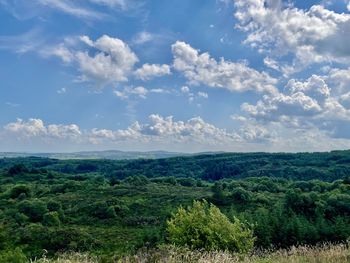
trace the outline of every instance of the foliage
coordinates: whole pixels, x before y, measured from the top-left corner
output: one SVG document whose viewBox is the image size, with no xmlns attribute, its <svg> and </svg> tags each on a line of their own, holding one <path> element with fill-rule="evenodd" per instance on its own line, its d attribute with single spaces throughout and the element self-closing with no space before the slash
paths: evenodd
<svg viewBox="0 0 350 263">
<path fill-rule="evenodd" d="M 330 245 L 328 244 L 315 247 L 306 247 L 308 246 L 294 247 L 288 250 L 266 251 L 258 251 L 245 255 L 219 251 L 212 251 L 208 252 L 204 251 L 192 250 L 183 247 L 167 246 L 161 246 L 155 249 L 147 250 L 142 249 L 134 255 L 129 255 L 112 262 L 125 263 L 151 262 L 158 263 L 164 262 L 171 263 L 215 262 L 226 263 L 238 262 L 245 263 L 306 263 L 348 263 L 350 250 L 346 245 Z M 107 262 L 101 257 L 95 257 L 88 254 L 78 253 L 66 253 L 58 255 L 57 259 L 49 259 L 45 257 L 33 261 L 33 263 L 90 263 Z"/>
<path fill-rule="evenodd" d="M 167 223 L 167 230 L 170 241 L 177 245 L 184 246 L 188 246 L 193 249 L 220 250 L 228 250 L 242 253 L 250 251 L 253 247 L 255 239 L 251 230 L 245 225 L 241 223 L 239 219 L 235 218 L 234 223 L 230 222 L 228 218 L 215 206 L 204 201 L 194 201 L 193 206 L 186 209 L 180 207 L 177 212 Z"/>
<path fill-rule="evenodd" d="M 21 249 L 17 248 L 16 249 L 10 250 L 6 250 L 0 251 L 0 263 L 24 263 L 28 262 L 28 260 L 24 253 L 23 253 Z"/>
<path fill-rule="evenodd" d="M 214 154 L 154 160 L 126 160 L 122 161 L 104 160 L 58 160 L 43 158 L 28 158 L 0 159 L 0 254 L 15 248 L 21 248 L 22 253 L 29 259 L 42 256 L 45 250 L 49 258 L 59 251 L 88 251 L 95 255 L 110 259 L 134 253 L 141 247 L 153 248 L 166 241 L 166 223 L 179 206 L 186 207 L 192 204 L 194 200 L 207 200 L 219 208 L 221 212 L 234 224 L 238 219 L 253 227 L 256 248 L 287 248 L 300 245 L 314 245 L 325 242 L 341 243 L 350 238 L 350 151 L 304 154 L 272 154 L 260 153 L 238 154 Z"/>
</svg>

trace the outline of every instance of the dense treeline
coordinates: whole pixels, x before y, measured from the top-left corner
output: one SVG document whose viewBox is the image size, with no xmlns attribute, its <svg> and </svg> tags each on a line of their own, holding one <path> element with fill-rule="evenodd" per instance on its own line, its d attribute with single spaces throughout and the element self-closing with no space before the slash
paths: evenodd
<svg viewBox="0 0 350 263">
<path fill-rule="evenodd" d="M 28 257 L 41 256 L 45 248 L 51 254 L 64 250 L 87 251 L 108 257 L 130 253 L 141 247 L 148 246 L 152 247 L 168 240 L 165 229 L 167 221 L 180 205 L 188 206 L 195 200 L 205 199 L 214 204 L 233 222 L 235 217 L 251 227 L 254 232 L 256 247 L 287 247 L 298 244 L 315 244 L 326 241 L 337 242 L 345 242 L 350 236 L 350 178 L 346 172 L 350 164 L 347 160 L 349 152 L 334 152 L 330 153 L 300 154 L 226 154 L 151 160 L 123 161 L 97 160 L 82 161 L 75 160 L 65 161 L 37 158 L 0 159 L 0 250 L 4 251 L 19 248 Z"/>
<path fill-rule="evenodd" d="M 69 174 L 78 174 L 95 172 L 113 179 L 124 179 L 129 176 L 142 175 L 151 178 L 165 176 L 170 176 L 192 178 L 213 181 L 229 178 L 235 178 L 235 179 L 260 176 L 274 177 L 278 177 L 296 180 L 303 180 L 320 179 L 326 181 L 332 181 L 346 177 L 350 174 L 350 151 L 332 151 L 334 152 L 316 153 L 237 153 L 207 154 L 194 156 L 178 157 L 160 159 L 118 160 L 59 160 L 33 157 L 27 158 L 0 159 L 0 165 L 5 171 L 17 164 L 24 164 L 30 172 L 42 171 L 46 170 Z M 10 172 L 16 173 L 16 169 Z"/>
</svg>

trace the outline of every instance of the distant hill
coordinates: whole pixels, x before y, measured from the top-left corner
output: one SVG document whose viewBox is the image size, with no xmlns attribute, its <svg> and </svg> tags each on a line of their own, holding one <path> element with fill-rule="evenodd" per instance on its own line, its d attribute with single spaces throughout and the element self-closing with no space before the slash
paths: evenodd
<svg viewBox="0 0 350 263">
<path fill-rule="evenodd" d="M 146 152 L 136 151 L 126 151 L 110 150 L 105 151 L 86 151 L 67 153 L 37 153 L 15 152 L 0 152 L 0 158 L 30 157 L 37 157 L 59 159 L 109 159 L 113 160 L 138 159 L 154 159 L 174 157 L 181 156 L 188 156 L 192 154 L 174 152 L 160 151 L 150 151 Z"/>
</svg>

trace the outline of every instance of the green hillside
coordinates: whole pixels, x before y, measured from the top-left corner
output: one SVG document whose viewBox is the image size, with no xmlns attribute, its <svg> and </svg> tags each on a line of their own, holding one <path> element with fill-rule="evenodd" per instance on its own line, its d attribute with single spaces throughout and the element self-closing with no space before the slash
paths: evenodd
<svg viewBox="0 0 350 263">
<path fill-rule="evenodd" d="M 350 236 L 350 151 L 325 153 L 279 154 L 256 153 L 252 154 L 231 154 L 205 155 L 148 160 L 59 160 L 43 158 L 6 158 L 0 160 L 0 256 L 16 249 L 18 253 L 28 258 L 40 257 L 44 254 L 52 258 L 57 252 L 72 251 L 86 252 L 100 257 L 106 262 L 135 253 L 142 248 L 153 248 L 165 243 L 169 243 L 166 230 L 166 222 L 180 205 L 185 206 L 191 205 L 193 201 L 205 199 L 218 207 L 232 222 L 237 218 L 253 229 L 256 238 L 255 249 L 288 248 L 294 245 L 315 245 L 325 242 L 337 243 L 346 241 Z"/>
</svg>

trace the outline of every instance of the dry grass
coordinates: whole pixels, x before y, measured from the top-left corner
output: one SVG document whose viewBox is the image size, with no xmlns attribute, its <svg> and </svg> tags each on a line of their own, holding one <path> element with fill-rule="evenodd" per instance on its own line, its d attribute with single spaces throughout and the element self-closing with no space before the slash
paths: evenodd
<svg viewBox="0 0 350 263">
<path fill-rule="evenodd" d="M 215 252 L 193 251 L 186 249 L 178 248 L 171 246 L 162 247 L 156 250 L 146 251 L 139 251 L 136 255 L 125 257 L 121 259 L 112 261 L 118 263 L 176 263 L 227 263 L 231 262 L 254 263 L 339 263 L 343 263 L 350 262 L 350 250 L 348 245 L 323 245 L 316 247 L 308 247 L 304 246 L 298 247 L 294 247 L 288 250 L 280 250 L 272 252 L 256 252 L 250 255 L 241 255 L 224 252 Z M 75 253 L 63 254 L 57 259 L 51 260 L 45 258 L 32 262 L 39 263 L 97 263 L 101 261 L 96 257 L 91 257 L 87 255 Z"/>
<path fill-rule="evenodd" d="M 72 253 L 67 253 L 59 255 L 57 259 L 50 259 L 45 256 L 43 258 L 31 261 L 31 263 L 99 263 L 99 261 L 97 257 L 91 256 L 87 254 L 77 253 Z"/>
<path fill-rule="evenodd" d="M 178 263 L 176 262 L 190 263 L 194 262 L 203 263 L 227 263 L 231 262 L 254 263 L 274 263 L 276 262 L 283 263 L 341 263 L 350 262 L 350 251 L 348 245 L 324 245 L 316 247 L 310 247 L 302 246 L 298 248 L 294 247 L 288 250 L 285 250 L 258 252 L 248 255 L 233 254 L 226 252 L 216 252 L 194 251 L 172 247 L 161 248 L 159 250 L 147 252 L 140 252 L 136 255 L 131 257 L 127 257 L 119 261 L 122 263 L 136 263 L 157 262 Z"/>
</svg>

